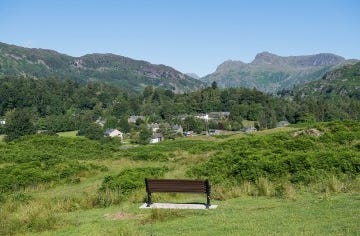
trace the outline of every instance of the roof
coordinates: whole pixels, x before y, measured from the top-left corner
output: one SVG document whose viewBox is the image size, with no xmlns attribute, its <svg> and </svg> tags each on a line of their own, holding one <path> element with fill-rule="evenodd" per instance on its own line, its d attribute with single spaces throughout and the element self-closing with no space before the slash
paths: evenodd
<svg viewBox="0 0 360 236">
<path fill-rule="evenodd" d="M 107 129 L 105 132 L 106 135 L 108 135 L 115 131 L 117 131 L 121 133 L 122 132 L 116 129 Z"/>
<path fill-rule="evenodd" d="M 284 120 L 285 121 L 281 121 L 277 123 L 277 126 L 287 126 L 291 124 L 289 122 Z"/>
<path fill-rule="evenodd" d="M 158 123 L 152 123 L 148 125 L 150 126 L 148 127 L 155 128 L 159 128 L 160 127 Z"/>
<path fill-rule="evenodd" d="M 180 129 L 183 127 L 181 125 L 177 125 L 177 124 L 171 127 L 173 128 L 171 129 L 176 130 Z"/>
<path fill-rule="evenodd" d="M 163 135 L 160 133 L 156 133 L 152 135 L 153 140 L 154 139 L 159 138 L 163 138 Z"/>
<path fill-rule="evenodd" d="M 213 119 L 217 119 L 226 118 L 230 116 L 230 112 L 212 112 L 208 113 L 209 118 Z"/>
<path fill-rule="evenodd" d="M 128 122 L 134 122 L 135 123 L 137 119 L 145 120 L 145 117 L 143 116 L 138 116 L 132 115 L 134 116 L 130 116 L 128 119 Z"/>
</svg>

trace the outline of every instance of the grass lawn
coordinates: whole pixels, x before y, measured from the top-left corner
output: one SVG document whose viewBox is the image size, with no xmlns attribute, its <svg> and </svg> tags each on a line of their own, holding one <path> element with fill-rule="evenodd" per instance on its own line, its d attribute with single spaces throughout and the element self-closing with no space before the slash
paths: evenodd
<svg viewBox="0 0 360 236">
<path fill-rule="evenodd" d="M 243 120 L 242 123 L 244 127 L 253 127 L 255 125 L 255 121 Z"/>
<path fill-rule="evenodd" d="M 0 142 L 4 142 L 4 139 L 5 135 L 0 135 Z"/>
<path fill-rule="evenodd" d="M 77 132 L 79 131 L 75 130 L 77 131 L 70 131 L 56 133 L 60 136 L 65 137 L 77 137 Z"/>
<path fill-rule="evenodd" d="M 46 232 L 40 235 L 150 235 L 358 235 L 360 231 L 360 196 L 344 194 L 323 198 L 313 195 L 303 194 L 296 201 L 262 197 L 245 197 L 216 202 L 219 206 L 214 210 L 170 210 L 160 209 L 156 210 L 144 209 L 139 209 L 140 203 L 126 204 L 110 207 L 70 213 L 63 215 L 67 221 L 72 223 L 56 231 Z"/>
</svg>

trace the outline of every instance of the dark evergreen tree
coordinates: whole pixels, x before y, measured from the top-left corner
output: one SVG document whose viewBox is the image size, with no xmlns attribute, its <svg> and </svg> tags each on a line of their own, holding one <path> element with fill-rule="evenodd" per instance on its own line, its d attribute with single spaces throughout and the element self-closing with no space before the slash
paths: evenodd
<svg viewBox="0 0 360 236">
<path fill-rule="evenodd" d="M 6 116 L 6 123 L 4 127 L 4 132 L 6 136 L 4 140 L 8 142 L 26 135 L 35 134 L 36 130 L 34 125 L 31 119 L 32 118 L 30 112 L 26 109 L 16 109 L 14 110 L 9 112 Z"/>
</svg>

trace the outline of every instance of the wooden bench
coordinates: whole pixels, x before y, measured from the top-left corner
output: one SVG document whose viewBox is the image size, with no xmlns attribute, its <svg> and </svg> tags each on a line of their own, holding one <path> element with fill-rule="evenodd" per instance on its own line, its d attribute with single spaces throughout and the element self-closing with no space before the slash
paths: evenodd
<svg viewBox="0 0 360 236">
<path fill-rule="evenodd" d="M 207 195 L 207 199 L 206 208 L 210 208 L 210 196 L 211 188 L 210 184 L 208 180 L 188 180 L 168 179 L 145 179 L 146 189 L 147 195 L 147 199 L 146 203 L 148 208 L 152 204 L 151 193 L 161 192 L 188 193 L 204 193 Z"/>
</svg>

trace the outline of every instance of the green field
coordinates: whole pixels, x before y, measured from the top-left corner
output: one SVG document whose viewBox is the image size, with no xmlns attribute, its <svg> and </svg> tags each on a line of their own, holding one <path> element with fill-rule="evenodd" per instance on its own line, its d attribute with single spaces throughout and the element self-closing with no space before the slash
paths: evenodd
<svg viewBox="0 0 360 236">
<path fill-rule="evenodd" d="M 322 198 L 311 196 L 301 196 L 295 201 L 261 197 L 244 197 L 218 202 L 219 206 L 216 210 L 142 210 L 138 209 L 139 204 L 127 204 L 105 208 L 73 212 L 63 216 L 65 221 L 71 222 L 71 224 L 50 232 L 44 232 L 39 235 L 104 235 L 108 234 L 113 235 L 215 235 L 290 235 L 355 235 L 360 232 L 359 219 L 359 196 L 341 194 L 333 197 Z"/>
<path fill-rule="evenodd" d="M 167 141 L 152 145 L 139 146 L 122 149 L 112 145 L 85 139 L 59 136 L 37 135 L 6 144 L 0 142 L 0 235 L 186 235 L 360 235 L 360 178 L 360 124 L 356 122 L 331 122 L 269 130 L 252 134 L 240 134 L 219 138 L 201 136 Z M 219 208 L 212 210 L 163 210 L 139 209 L 146 196 L 143 180 L 144 176 L 159 176 L 165 178 L 209 178 L 213 186 L 212 199 Z M 184 194 L 154 194 L 154 202 L 205 202 L 205 196 Z M 316 129 L 321 135 L 313 136 L 310 129 Z"/>
<path fill-rule="evenodd" d="M 68 131 L 64 132 L 61 132 L 57 133 L 59 136 L 64 137 L 77 137 L 77 132 L 79 131 Z"/>
</svg>

